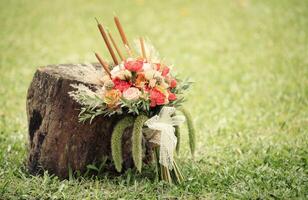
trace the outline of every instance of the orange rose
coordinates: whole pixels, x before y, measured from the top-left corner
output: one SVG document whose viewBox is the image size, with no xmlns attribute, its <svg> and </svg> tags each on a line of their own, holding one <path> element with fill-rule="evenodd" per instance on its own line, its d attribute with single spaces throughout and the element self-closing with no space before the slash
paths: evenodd
<svg viewBox="0 0 308 200">
<path fill-rule="evenodd" d="M 105 94 L 104 102 L 106 103 L 109 108 L 112 108 L 116 106 L 121 96 L 121 92 L 119 90 L 114 89 L 107 91 Z"/>
<path fill-rule="evenodd" d="M 143 88 L 145 84 L 146 80 L 145 75 L 143 73 L 139 73 L 137 76 L 135 83 L 135 86 L 141 88 Z"/>
</svg>

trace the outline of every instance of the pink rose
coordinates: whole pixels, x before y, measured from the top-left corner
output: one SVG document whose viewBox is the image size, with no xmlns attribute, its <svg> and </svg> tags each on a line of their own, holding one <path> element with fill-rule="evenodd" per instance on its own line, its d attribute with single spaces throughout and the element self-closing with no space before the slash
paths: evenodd
<svg viewBox="0 0 308 200">
<path fill-rule="evenodd" d="M 129 88 L 123 92 L 123 97 L 128 100 L 136 100 L 140 97 L 141 93 L 138 88 L 132 87 Z"/>
<path fill-rule="evenodd" d="M 143 66 L 143 62 L 138 60 L 136 61 L 132 60 L 134 61 L 128 61 L 124 63 L 125 70 L 126 69 L 130 71 L 137 72 L 141 70 Z"/>
</svg>

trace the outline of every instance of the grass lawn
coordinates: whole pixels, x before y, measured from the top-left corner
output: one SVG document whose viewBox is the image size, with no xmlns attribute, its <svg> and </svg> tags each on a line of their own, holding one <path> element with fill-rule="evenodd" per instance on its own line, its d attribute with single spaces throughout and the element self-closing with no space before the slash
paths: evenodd
<svg viewBox="0 0 308 200">
<path fill-rule="evenodd" d="M 55 0 L 51 1 L 30 0 L 26 1 L 8 0 L 0 0 L 0 199 L 157 199 L 173 198 L 192 199 L 308 199 L 308 2 L 303 0 L 288 1 L 284 0 L 245 0 L 147 1 L 143 0 L 125 1 L 84 1 L 80 0 L 68 1 Z M 186 176 L 186 182 L 178 186 L 170 186 L 149 178 L 154 171 L 146 170 L 141 174 L 130 171 L 119 177 L 103 176 L 61 181 L 57 178 L 47 174 L 36 178 L 28 174 L 25 167 L 28 144 L 27 121 L 25 107 L 27 89 L 37 67 L 49 64 L 72 63 L 96 61 L 92 51 L 98 51 L 105 57 L 109 57 L 95 23 L 94 16 L 98 18 L 115 33 L 112 19 L 114 11 L 119 15 L 129 38 L 145 35 L 149 37 L 166 60 L 174 64 L 180 77 L 190 76 L 195 82 L 193 88 L 187 95 L 188 100 L 185 104 L 194 117 L 197 133 L 197 152 L 194 160 L 190 158 L 187 135 L 183 140 L 179 161 Z"/>
</svg>

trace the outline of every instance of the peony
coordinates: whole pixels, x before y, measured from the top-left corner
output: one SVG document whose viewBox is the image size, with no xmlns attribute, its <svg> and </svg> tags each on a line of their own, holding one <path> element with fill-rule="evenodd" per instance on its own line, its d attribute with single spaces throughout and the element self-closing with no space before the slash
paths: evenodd
<svg viewBox="0 0 308 200">
<path fill-rule="evenodd" d="M 124 67 L 128 70 L 130 71 L 137 72 L 141 70 L 143 65 L 143 62 L 139 60 L 131 60 L 133 61 L 128 61 L 124 63 Z"/>
<path fill-rule="evenodd" d="M 128 100 L 135 100 L 139 99 L 139 98 L 141 94 L 141 93 L 138 88 L 132 87 L 129 88 L 123 92 L 123 97 Z"/>
<path fill-rule="evenodd" d="M 166 97 L 165 94 L 164 94 L 159 90 L 156 88 L 155 88 L 151 90 L 150 93 L 150 101 L 151 99 L 150 107 L 155 107 L 157 105 L 161 105 L 165 104 Z"/>
<path fill-rule="evenodd" d="M 113 79 L 113 81 L 115 89 L 117 89 L 122 92 L 129 88 L 132 84 L 129 82 L 122 80 L 118 79 L 120 78 L 117 78 Z"/>
</svg>

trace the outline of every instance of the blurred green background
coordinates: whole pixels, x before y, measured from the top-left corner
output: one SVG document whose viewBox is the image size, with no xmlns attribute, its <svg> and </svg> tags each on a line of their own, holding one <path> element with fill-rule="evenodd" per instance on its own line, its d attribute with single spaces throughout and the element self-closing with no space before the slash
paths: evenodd
<svg viewBox="0 0 308 200">
<path fill-rule="evenodd" d="M 0 199 L 134 199 L 176 198 L 189 199 L 202 198 L 278 199 L 308 198 L 308 171 L 307 166 L 308 144 L 307 128 L 308 80 L 308 1 L 300 0 L 243 0 L 147 1 L 143 0 L 121 1 L 88 1 L 76 0 L 72 1 L 0 0 Z M 113 19 L 114 12 L 118 14 L 130 40 L 141 35 L 148 36 L 164 58 L 174 65 L 181 78 L 188 76 L 196 82 L 187 96 L 186 107 L 191 110 L 197 130 L 197 150 L 195 160 L 190 159 L 186 135 L 184 139 L 179 159 L 187 179 L 181 186 L 169 186 L 148 178 L 147 174 L 153 171 L 146 169 L 143 175 L 130 171 L 119 177 L 113 178 L 102 176 L 77 180 L 61 181 L 47 174 L 41 177 L 31 177 L 23 166 L 27 156 L 27 122 L 25 110 L 25 104 L 27 89 L 37 67 L 49 64 L 92 62 L 96 61 L 92 51 L 99 51 L 104 57 L 109 58 L 93 17 L 96 17 L 116 35 Z"/>
</svg>

